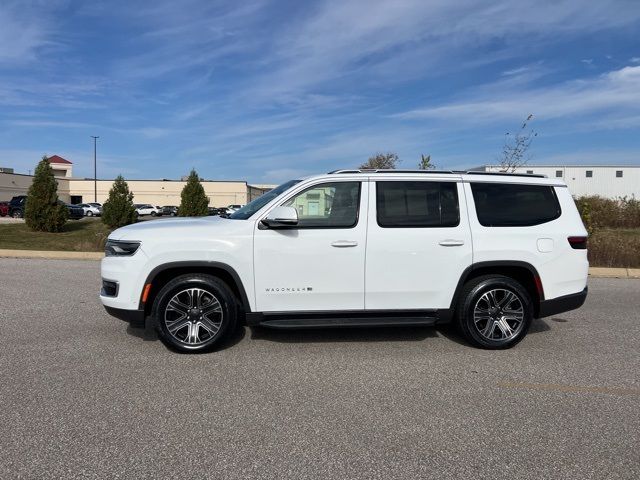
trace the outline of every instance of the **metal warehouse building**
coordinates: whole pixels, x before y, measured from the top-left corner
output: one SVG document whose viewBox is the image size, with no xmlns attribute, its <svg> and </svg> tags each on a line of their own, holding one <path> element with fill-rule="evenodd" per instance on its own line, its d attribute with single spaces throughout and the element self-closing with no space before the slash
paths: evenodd
<svg viewBox="0 0 640 480">
<path fill-rule="evenodd" d="M 608 198 L 633 197 L 640 199 L 640 165 L 527 165 L 514 169 L 518 173 L 541 174 L 551 178 L 562 178 L 568 186 L 574 196 L 596 195 Z M 475 170 L 495 172 L 501 171 L 503 167 L 496 165 L 486 165 Z"/>
</svg>

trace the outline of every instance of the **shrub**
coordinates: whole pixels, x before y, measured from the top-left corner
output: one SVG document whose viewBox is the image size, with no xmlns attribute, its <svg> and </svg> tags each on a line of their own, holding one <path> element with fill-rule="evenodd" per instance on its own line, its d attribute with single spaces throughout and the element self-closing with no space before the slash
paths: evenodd
<svg viewBox="0 0 640 480">
<path fill-rule="evenodd" d="M 601 228 L 640 228 L 640 201 L 634 198 L 623 197 L 616 199 L 609 199 L 597 196 L 585 196 L 576 198 L 576 204 L 588 231 L 592 233 Z"/>
<path fill-rule="evenodd" d="M 183 217 L 196 216 L 203 216 L 208 215 L 208 208 L 209 200 L 206 195 L 197 173 L 193 168 L 189 176 L 186 184 L 181 193 L 181 202 L 178 211 L 178 215 Z"/>
<path fill-rule="evenodd" d="M 117 228 L 134 223 L 136 220 L 136 212 L 133 203 L 133 193 L 129 191 L 128 184 L 120 174 L 115 180 L 109 194 L 108 198 L 103 207 L 102 221 L 111 228 Z"/>
<path fill-rule="evenodd" d="M 57 194 L 57 184 L 50 163 L 45 155 L 38 164 L 35 170 L 33 182 L 28 191 L 24 215 L 27 226 L 34 231 L 53 232 L 60 232 L 68 219 L 68 212 L 66 206 L 60 203 Z"/>
</svg>

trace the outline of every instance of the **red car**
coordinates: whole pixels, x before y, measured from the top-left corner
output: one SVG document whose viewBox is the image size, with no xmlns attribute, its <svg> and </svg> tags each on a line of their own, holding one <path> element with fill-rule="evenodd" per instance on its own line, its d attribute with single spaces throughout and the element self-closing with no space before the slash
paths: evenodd
<svg viewBox="0 0 640 480">
<path fill-rule="evenodd" d="M 7 202 L 0 202 L 0 216 L 3 217 L 8 215 L 9 213 L 9 203 Z"/>
</svg>

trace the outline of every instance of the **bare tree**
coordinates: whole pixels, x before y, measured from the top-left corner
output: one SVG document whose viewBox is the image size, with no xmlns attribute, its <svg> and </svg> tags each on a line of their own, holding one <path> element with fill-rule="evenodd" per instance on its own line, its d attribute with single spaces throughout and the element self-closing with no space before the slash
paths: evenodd
<svg viewBox="0 0 640 480">
<path fill-rule="evenodd" d="M 421 154 L 421 158 L 419 163 L 418 164 L 418 169 L 423 170 L 428 170 L 437 169 L 436 165 L 432 163 L 430 155 L 427 155 Z"/>
<path fill-rule="evenodd" d="M 531 156 L 528 152 L 530 146 L 537 133 L 529 125 L 533 118 L 533 114 L 530 114 L 525 120 L 519 130 L 514 135 L 509 132 L 505 133 L 505 140 L 502 153 L 499 159 L 502 172 L 514 172 L 517 168 L 525 165 L 530 160 Z"/>
<path fill-rule="evenodd" d="M 361 164 L 359 168 L 362 169 L 396 169 L 398 163 L 400 163 L 400 159 L 396 153 L 389 152 L 387 153 L 377 153 L 369 158 L 366 163 Z"/>
</svg>

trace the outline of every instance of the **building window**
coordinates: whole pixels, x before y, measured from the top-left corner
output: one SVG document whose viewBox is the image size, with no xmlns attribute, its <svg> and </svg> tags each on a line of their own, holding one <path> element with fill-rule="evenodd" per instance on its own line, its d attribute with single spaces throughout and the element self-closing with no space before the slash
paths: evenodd
<svg viewBox="0 0 640 480">
<path fill-rule="evenodd" d="M 533 174 L 534 173 L 533 170 L 527 170 L 526 173 L 529 174 Z"/>
<path fill-rule="evenodd" d="M 616 177 L 618 178 L 622 178 L 623 176 L 623 172 L 622 170 L 618 170 L 617 172 L 616 170 Z"/>
<path fill-rule="evenodd" d="M 592 178 L 593 176 L 593 171 L 589 170 L 587 170 L 586 173 L 586 177 L 588 178 Z"/>
<path fill-rule="evenodd" d="M 562 176 L 562 170 L 557 170 L 556 173 L 556 177 L 558 178 L 562 178 L 563 174 Z"/>
</svg>

